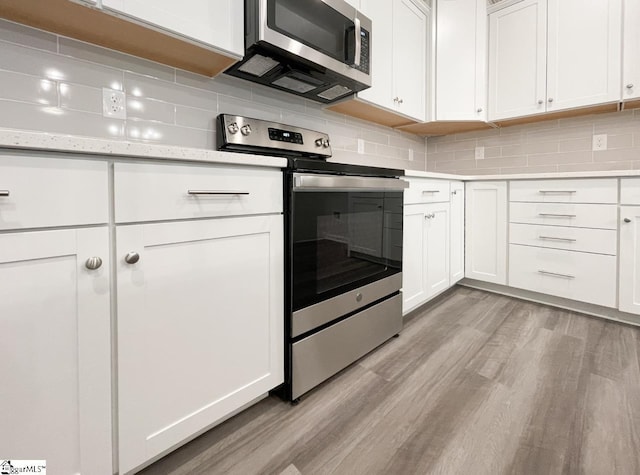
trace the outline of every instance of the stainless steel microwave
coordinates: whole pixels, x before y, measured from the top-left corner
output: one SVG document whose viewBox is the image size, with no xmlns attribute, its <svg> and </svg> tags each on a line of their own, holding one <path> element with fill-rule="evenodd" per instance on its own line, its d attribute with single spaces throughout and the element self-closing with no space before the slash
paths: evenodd
<svg viewBox="0 0 640 475">
<path fill-rule="evenodd" d="M 245 0 L 245 55 L 242 61 L 229 68 L 225 73 L 324 103 L 331 103 L 371 86 L 371 66 L 370 57 L 372 21 L 344 0 Z"/>
</svg>

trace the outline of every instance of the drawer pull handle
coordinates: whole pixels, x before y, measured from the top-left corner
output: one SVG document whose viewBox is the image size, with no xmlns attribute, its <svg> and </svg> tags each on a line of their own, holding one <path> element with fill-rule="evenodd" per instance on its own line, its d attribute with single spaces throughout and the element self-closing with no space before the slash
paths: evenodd
<svg viewBox="0 0 640 475">
<path fill-rule="evenodd" d="M 564 274 L 546 271 L 544 270 L 538 270 L 538 273 L 545 275 L 547 275 L 557 277 L 571 279 L 575 279 L 575 275 Z"/>
<path fill-rule="evenodd" d="M 237 191 L 229 190 L 231 191 L 217 190 L 188 190 L 188 195 L 248 195 L 251 193 L 248 191 Z"/>
<path fill-rule="evenodd" d="M 563 214 L 543 213 L 539 213 L 539 216 L 544 217 L 564 218 L 575 218 L 576 216 L 577 215 L 569 214 Z"/>
<path fill-rule="evenodd" d="M 438 193 L 441 191 L 439 190 L 423 190 L 422 193 Z"/>
<path fill-rule="evenodd" d="M 10 195 L 10 191 L 8 190 L 0 190 L 0 197 L 9 197 Z"/>
<path fill-rule="evenodd" d="M 578 192 L 575 190 L 539 190 L 540 195 L 541 194 L 573 194 Z"/>
<path fill-rule="evenodd" d="M 576 239 L 569 238 L 565 238 L 546 236 L 539 236 L 539 239 L 542 240 L 563 241 L 561 242 L 575 242 L 578 240 Z"/>
</svg>

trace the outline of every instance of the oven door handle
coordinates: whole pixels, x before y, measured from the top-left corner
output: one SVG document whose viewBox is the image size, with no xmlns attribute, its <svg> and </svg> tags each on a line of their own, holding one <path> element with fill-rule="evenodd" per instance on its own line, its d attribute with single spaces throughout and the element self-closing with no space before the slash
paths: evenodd
<svg viewBox="0 0 640 475">
<path fill-rule="evenodd" d="M 293 191 L 342 191 L 401 191 L 409 187 L 409 183 L 401 179 L 373 177 L 349 176 L 322 175 L 316 174 L 305 174 L 293 173 Z"/>
</svg>

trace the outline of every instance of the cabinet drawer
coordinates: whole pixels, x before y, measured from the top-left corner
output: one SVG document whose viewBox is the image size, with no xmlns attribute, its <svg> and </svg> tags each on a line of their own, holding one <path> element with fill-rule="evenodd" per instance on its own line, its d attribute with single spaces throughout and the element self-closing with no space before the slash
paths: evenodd
<svg viewBox="0 0 640 475">
<path fill-rule="evenodd" d="M 272 170 L 249 168 L 232 168 L 216 166 L 201 166 L 123 163 L 116 163 L 115 168 L 115 218 L 117 223 L 193 218 L 273 213 L 282 212 L 283 177 L 281 170 Z"/>
<path fill-rule="evenodd" d="M 631 178 L 627 179 L 621 179 L 621 204 L 626 205 L 640 205 L 640 178 Z"/>
<path fill-rule="evenodd" d="M 442 202 L 446 202 L 450 201 L 450 183 L 445 180 L 437 180 L 405 178 L 410 184 L 409 188 L 406 189 L 404 193 L 404 203 L 407 204 L 423 203 Z"/>
<path fill-rule="evenodd" d="M 41 157 L 9 156 L 0 156 L 0 230 L 33 228 L 76 225 L 103 224 L 108 222 L 108 182 L 107 163 L 99 160 L 82 160 Z"/>
<path fill-rule="evenodd" d="M 572 179 L 570 180 L 546 180 L 524 181 L 514 181 L 510 183 L 510 201 L 564 203 L 594 203 L 613 204 L 617 203 L 617 179 Z"/>
<path fill-rule="evenodd" d="M 510 224 L 510 243 L 524 245 L 577 251 L 611 255 L 617 255 L 617 232 L 614 230 L 592 229 L 556 226 L 547 226 L 523 224 Z"/>
<path fill-rule="evenodd" d="M 553 226 L 563 226 L 617 230 L 617 205 L 570 204 L 550 203 L 510 203 L 510 223 L 539 224 Z"/>
<path fill-rule="evenodd" d="M 511 244 L 510 249 L 509 282 L 510 286 L 607 307 L 616 307 L 616 257 L 597 254 L 590 254 L 578 252 L 522 246 Z"/>
</svg>

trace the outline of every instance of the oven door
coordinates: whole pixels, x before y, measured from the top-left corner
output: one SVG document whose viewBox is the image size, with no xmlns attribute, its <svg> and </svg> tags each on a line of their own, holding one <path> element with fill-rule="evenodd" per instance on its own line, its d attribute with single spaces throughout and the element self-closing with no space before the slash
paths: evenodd
<svg viewBox="0 0 640 475">
<path fill-rule="evenodd" d="M 324 175 L 293 173 L 292 177 L 290 243 L 292 260 L 291 264 L 292 270 L 291 296 L 293 313 L 318 306 L 321 302 L 336 301 L 340 307 L 339 296 L 365 287 L 373 291 L 382 292 L 379 297 L 366 297 L 372 302 L 399 290 L 401 286 L 403 211 L 403 190 L 409 184 L 401 179 Z"/>
<path fill-rule="evenodd" d="M 371 82 L 369 62 L 369 51 L 371 28 L 371 21 L 343 0 L 319 0 L 311 1 L 289 0 L 259 0 L 259 32 L 258 39 L 278 47 L 294 55 L 304 58 L 330 70 L 369 86 Z"/>
</svg>

